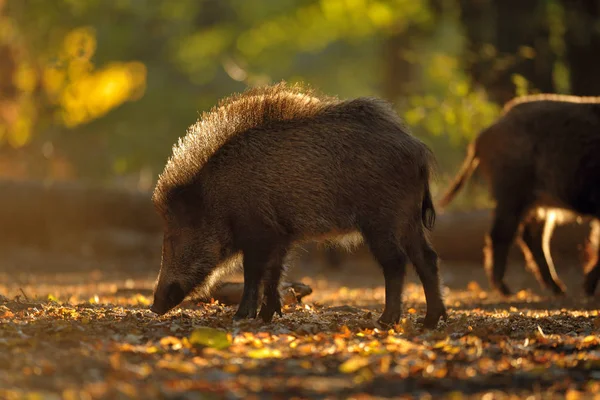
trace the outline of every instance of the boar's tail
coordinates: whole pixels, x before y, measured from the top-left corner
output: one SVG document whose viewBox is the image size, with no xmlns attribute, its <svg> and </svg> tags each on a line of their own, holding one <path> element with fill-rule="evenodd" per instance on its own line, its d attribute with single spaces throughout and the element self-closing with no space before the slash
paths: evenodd
<svg viewBox="0 0 600 400">
<path fill-rule="evenodd" d="M 424 225 L 428 230 L 432 230 L 435 223 L 436 215 L 435 209 L 433 203 L 430 191 L 429 183 L 428 179 L 425 184 L 424 195 L 422 203 L 422 221 Z"/>
<path fill-rule="evenodd" d="M 476 143 L 472 142 L 468 148 L 468 153 L 459 172 L 441 200 L 438 204 L 440 207 L 444 207 L 450 203 L 465 183 L 468 180 L 479 164 L 479 160 L 476 156 Z"/>
</svg>

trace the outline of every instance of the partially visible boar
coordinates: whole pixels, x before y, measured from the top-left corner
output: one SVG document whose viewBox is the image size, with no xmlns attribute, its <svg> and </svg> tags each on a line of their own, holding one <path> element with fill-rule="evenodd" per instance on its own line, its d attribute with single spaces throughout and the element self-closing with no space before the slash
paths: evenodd
<svg viewBox="0 0 600 400">
<path fill-rule="evenodd" d="M 378 99 L 365 98 L 343 101 L 281 84 L 256 88 L 223 100 L 197 122 L 179 142 L 158 181 L 153 196 L 153 201 L 165 224 L 162 260 L 151 310 L 159 314 L 167 313 L 194 290 L 207 292 L 222 275 L 236 266 L 243 254 L 244 292 L 234 319 L 257 317 L 259 294 L 262 286 L 265 300 L 258 315 L 268 323 L 276 313 L 281 316 L 280 282 L 287 256 L 293 246 L 304 241 L 364 238 L 382 267 L 385 280 L 385 308 L 379 320 L 385 324 L 397 323 L 401 315 L 401 299 L 407 261 L 412 261 L 423 284 L 427 303 L 425 326 L 434 328 L 446 312 L 440 292 L 437 255 L 429 243 L 425 230 L 433 227 L 435 215 L 429 189 L 430 165 L 434 157 L 425 145 L 406 131 L 399 118 L 388 104 Z"/>
<path fill-rule="evenodd" d="M 491 126 L 483 131 L 469 146 L 468 154 L 458 175 L 439 204 L 443 208 L 451 201 L 476 168 L 480 169 L 489 184 L 491 193 L 496 202 L 493 225 L 486 239 L 485 266 L 492 286 L 506 296 L 512 293 L 504 281 L 508 250 L 515 236 L 529 266 L 542 286 L 548 287 L 556 294 L 564 294 L 565 287 L 556 274 L 550 252 L 550 240 L 557 216 L 565 215 L 569 219 L 578 215 L 591 217 L 593 224 L 590 237 L 590 247 L 593 251 L 585 271 L 584 289 L 587 295 L 593 295 L 600 277 L 600 264 L 598 254 L 598 242 L 600 238 L 600 132 L 600 98 L 543 94 L 516 98 L 505 105 L 503 115 Z M 549 216 L 544 227 L 543 213 Z"/>
</svg>

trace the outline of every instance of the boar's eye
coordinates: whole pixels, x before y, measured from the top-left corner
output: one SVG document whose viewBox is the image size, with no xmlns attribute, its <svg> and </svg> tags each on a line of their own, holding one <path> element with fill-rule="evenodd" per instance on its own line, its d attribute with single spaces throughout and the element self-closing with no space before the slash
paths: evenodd
<svg viewBox="0 0 600 400">
<path fill-rule="evenodd" d="M 180 284 L 176 282 L 174 282 L 168 285 L 167 292 L 168 298 L 171 304 L 178 304 L 184 299 L 185 295 L 184 291 Z"/>
</svg>

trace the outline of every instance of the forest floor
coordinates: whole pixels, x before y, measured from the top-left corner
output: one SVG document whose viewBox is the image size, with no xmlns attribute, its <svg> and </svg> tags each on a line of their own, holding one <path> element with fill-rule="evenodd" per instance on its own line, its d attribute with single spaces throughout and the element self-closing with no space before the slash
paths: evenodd
<svg viewBox="0 0 600 400">
<path fill-rule="evenodd" d="M 571 292 L 563 299 L 549 298 L 520 263 L 511 266 L 508 281 L 518 293 L 507 300 L 488 292 L 482 266 L 441 264 L 450 319 L 432 331 L 423 331 L 416 321 L 425 311 L 423 291 L 411 271 L 405 292 L 404 319 L 394 329 L 386 330 L 374 323 L 382 311 L 384 298 L 382 273 L 367 260 L 333 271 L 315 266 L 296 267 L 288 276 L 311 286 L 314 291 L 300 304 L 285 307 L 283 318 L 276 317 L 269 325 L 257 320 L 232 323 L 235 307 L 216 304 L 186 304 L 160 318 L 148 310 L 158 266 L 141 259 L 104 260 L 29 252 L 4 253 L 0 263 L 0 399 L 97 399 L 158 398 L 181 399 L 214 398 L 449 398 L 453 399 L 552 398 L 583 399 L 600 392 L 600 298 L 586 299 L 581 294 L 582 269 L 574 262 L 558 271 Z"/>
</svg>

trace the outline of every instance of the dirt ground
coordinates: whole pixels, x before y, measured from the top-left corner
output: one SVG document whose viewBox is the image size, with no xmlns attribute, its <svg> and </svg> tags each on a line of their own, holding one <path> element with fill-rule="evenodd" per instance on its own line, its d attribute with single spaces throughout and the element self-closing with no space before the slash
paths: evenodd
<svg viewBox="0 0 600 400">
<path fill-rule="evenodd" d="M 235 306 L 197 303 L 185 305 L 160 318 L 150 312 L 151 289 L 158 270 L 158 262 L 141 257 L 103 260 L 70 255 L 42 254 L 34 250 L 3 251 L 0 264 L 0 399 L 96 399 L 157 398 L 180 399 L 215 398 L 449 398 L 453 399 L 552 398 L 583 399 L 600 392 L 600 337 L 599 298 L 585 299 L 581 294 L 582 271 L 577 262 L 561 262 L 559 272 L 569 289 L 569 295 L 559 300 L 548 296 L 520 263 L 510 266 L 509 283 L 519 293 L 507 300 L 488 292 L 481 265 L 441 264 L 450 319 L 434 331 L 423 331 L 416 321 L 425 314 L 422 288 L 411 270 L 404 297 L 405 318 L 394 329 L 386 330 L 374 323 L 382 310 L 384 297 L 382 273 L 368 259 L 349 262 L 339 271 L 328 270 L 317 263 L 296 266 L 288 276 L 311 286 L 314 291 L 300 304 L 285 307 L 284 316 L 267 325 L 258 320 L 232 323 Z"/>
</svg>

